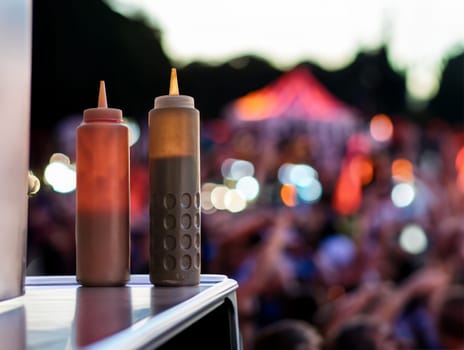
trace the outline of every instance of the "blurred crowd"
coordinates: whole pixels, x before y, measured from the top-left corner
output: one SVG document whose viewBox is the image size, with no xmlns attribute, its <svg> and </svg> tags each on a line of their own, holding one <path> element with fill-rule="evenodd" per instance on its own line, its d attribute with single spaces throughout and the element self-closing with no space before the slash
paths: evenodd
<svg viewBox="0 0 464 350">
<path fill-rule="evenodd" d="M 255 202 L 238 214 L 224 210 L 203 216 L 202 231 L 209 255 L 205 267 L 207 272 L 224 273 L 239 281 L 238 302 L 241 328 L 245 349 L 454 349 L 464 349 L 464 187 L 462 181 L 464 170 L 464 133 L 436 120 L 422 127 L 400 118 L 392 118 L 393 133 L 379 142 L 374 139 L 368 122 L 362 123 L 347 137 L 343 147 L 331 146 L 319 135 L 309 134 L 300 124 L 293 128 L 291 122 L 281 125 L 273 137 L 259 132 L 263 125 L 245 126 L 236 131 L 222 146 L 218 146 L 205 156 L 205 180 L 211 180 L 225 158 L 243 159 L 255 164 L 262 194 Z M 310 165 L 316 169 L 323 188 L 322 196 L 309 204 L 265 199 L 266 188 L 285 186 L 277 183 L 281 166 L 289 163 Z M 404 202 L 407 193 L 393 194 L 396 184 L 411 183 L 414 195 Z M 354 167 L 349 163 L 360 156 L 370 167 Z M 331 156 L 319 157 L 322 152 Z"/>
<path fill-rule="evenodd" d="M 435 120 L 420 126 L 398 117 L 392 117 L 393 132 L 387 139 L 375 140 L 369 129 L 369 121 L 360 122 L 349 135 L 323 132 L 311 133 L 311 126 L 291 121 L 270 126 L 263 123 L 232 125 L 225 120 L 216 120 L 202 126 L 202 184 L 227 182 L 220 167 L 228 159 L 244 160 L 254 165 L 254 175 L 260 186 L 259 195 L 238 212 L 211 207 L 202 214 L 202 273 L 225 274 L 239 282 L 238 301 L 240 330 L 245 350 L 276 349 L 378 350 L 399 349 L 464 349 L 464 204 L 464 131 Z M 28 274 L 71 274 L 75 273 L 74 236 L 74 193 L 60 194 L 45 186 L 30 203 L 29 231 Z M 131 148 L 132 273 L 148 273 L 148 187 L 146 130 L 142 130 L 140 141 Z M 315 169 L 322 188 L 322 194 L 309 201 L 283 200 L 278 173 L 283 164 L 306 164 Z M 392 190 L 400 183 L 412 185 L 413 198 L 396 203 Z M 404 232 L 407 227 L 415 229 L 411 235 Z M 398 168 L 398 159 L 408 166 Z"/>
</svg>

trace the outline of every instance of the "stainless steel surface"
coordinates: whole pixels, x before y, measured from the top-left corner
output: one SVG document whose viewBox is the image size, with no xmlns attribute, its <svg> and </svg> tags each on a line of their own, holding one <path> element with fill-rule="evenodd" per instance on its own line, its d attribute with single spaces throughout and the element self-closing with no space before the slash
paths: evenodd
<svg viewBox="0 0 464 350">
<path fill-rule="evenodd" d="M 0 300 L 8 299 L 22 294 L 24 281 L 27 215 L 28 168 L 29 158 L 29 124 L 32 32 L 31 28 L 32 2 L 27 0 L 1 0 L 0 6 L 0 157 Z"/>
<path fill-rule="evenodd" d="M 0 326 L 5 324 L 9 327 L 7 332 L 0 332 L 0 345 L 8 341 L 12 349 L 22 349 L 26 343 L 29 349 L 72 349 L 76 348 L 95 349 L 140 349 L 150 344 L 150 347 L 160 345 L 221 304 L 227 296 L 235 303 L 235 291 L 238 286 L 236 282 L 221 275 L 202 275 L 200 285 L 192 287 L 153 287 L 146 275 L 132 275 L 128 287 L 110 288 L 86 288 L 76 284 L 75 276 L 49 277 L 26 277 L 26 294 L 17 300 L 16 307 L 2 307 L 6 302 L 0 303 Z"/>
</svg>

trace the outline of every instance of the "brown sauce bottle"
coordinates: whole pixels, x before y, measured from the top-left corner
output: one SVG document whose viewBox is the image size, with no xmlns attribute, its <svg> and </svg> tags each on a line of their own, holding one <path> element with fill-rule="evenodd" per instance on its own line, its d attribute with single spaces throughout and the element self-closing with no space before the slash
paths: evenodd
<svg viewBox="0 0 464 350">
<path fill-rule="evenodd" d="M 155 106 L 149 113 L 149 161 L 150 183 L 150 280 L 154 285 L 163 286 L 176 286 L 197 285 L 200 280 L 200 170 L 199 163 L 200 159 L 199 142 L 199 112 L 194 106 L 194 100 L 191 96 L 179 95 L 176 71 L 174 68 L 171 73 L 170 95 L 160 96 L 155 99 Z"/>
</svg>

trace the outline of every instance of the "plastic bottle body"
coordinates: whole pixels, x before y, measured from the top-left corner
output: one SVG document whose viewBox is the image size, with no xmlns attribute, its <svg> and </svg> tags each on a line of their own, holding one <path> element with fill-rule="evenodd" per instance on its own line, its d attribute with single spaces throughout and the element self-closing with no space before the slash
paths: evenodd
<svg viewBox="0 0 464 350">
<path fill-rule="evenodd" d="M 76 189 L 76 277 L 79 283 L 90 286 L 111 286 L 124 285 L 130 278 L 130 261 L 129 180 L 129 131 L 126 125 L 119 122 L 107 121 L 84 122 L 77 128 L 76 165 L 77 180 Z"/>
<path fill-rule="evenodd" d="M 150 200 L 150 281 L 156 285 L 172 286 L 195 285 L 199 283 L 201 259 L 200 254 L 200 192 L 199 143 L 199 111 L 193 108 L 155 108 L 149 112 L 149 142 Z"/>
</svg>

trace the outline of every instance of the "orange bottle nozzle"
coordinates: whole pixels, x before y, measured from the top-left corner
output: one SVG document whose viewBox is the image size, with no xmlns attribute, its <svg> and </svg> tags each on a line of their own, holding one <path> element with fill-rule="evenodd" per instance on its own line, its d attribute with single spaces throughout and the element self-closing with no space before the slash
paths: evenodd
<svg viewBox="0 0 464 350">
<path fill-rule="evenodd" d="M 179 95 L 179 90 L 178 85 L 176 68 L 172 68 L 171 70 L 171 74 L 169 91 L 169 95 Z"/>
<path fill-rule="evenodd" d="M 98 108 L 106 108 L 108 107 L 107 102 L 106 92 L 105 83 L 102 79 L 100 82 L 99 94 L 98 99 Z"/>
<path fill-rule="evenodd" d="M 97 108 L 89 108 L 84 111 L 83 118 L 85 122 L 105 121 L 118 122 L 122 122 L 122 112 L 120 109 L 112 108 L 108 108 L 106 92 L 105 83 L 102 79 L 100 83 L 98 98 L 98 103 Z"/>
</svg>

